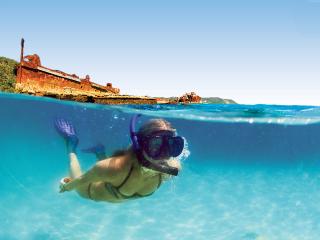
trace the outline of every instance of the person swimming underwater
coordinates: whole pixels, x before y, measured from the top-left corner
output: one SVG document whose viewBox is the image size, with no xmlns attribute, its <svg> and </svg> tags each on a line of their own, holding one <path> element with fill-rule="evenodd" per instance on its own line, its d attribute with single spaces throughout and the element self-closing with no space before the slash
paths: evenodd
<svg viewBox="0 0 320 240">
<path fill-rule="evenodd" d="M 70 161 L 70 176 L 62 179 L 60 186 L 60 192 L 76 190 L 81 197 L 97 201 L 103 201 L 117 203 L 132 199 L 150 196 L 158 189 L 163 182 L 173 176 L 177 176 L 182 167 L 177 157 L 182 153 L 185 147 L 185 140 L 181 136 L 177 136 L 175 128 L 174 130 L 170 123 L 162 119 L 154 119 L 147 122 L 141 126 L 138 132 L 134 131 L 137 119 L 140 115 L 136 115 L 131 119 L 130 128 L 130 136 L 133 144 L 126 150 L 118 151 L 110 157 L 106 158 L 103 145 L 98 145 L 85 151 L 95 153 L 99 161 L 89 170 L 83 174 L 76 153 L 77 146 L 79 141 L 74 128 L 71 123 L 63 119 L 56 120 L 55 125 L 58 132 L 65 140 Z"/>
</svg>

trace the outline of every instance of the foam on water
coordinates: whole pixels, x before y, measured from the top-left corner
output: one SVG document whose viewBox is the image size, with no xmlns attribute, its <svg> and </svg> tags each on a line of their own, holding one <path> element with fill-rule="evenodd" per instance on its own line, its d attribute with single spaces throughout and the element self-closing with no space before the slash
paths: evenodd
<svg viewBox="0 0 320 240">
<path fill-rule="evenodd" d="M 258 105 L 254 106 L 234 105 L 146 106 L 108 106 L 57 101 L 57 100 L 10 94 L 0 94 L 0 148 L 1 152 L 0 165 L 0 213 L 0 239 L 166 239 L 228 239 L 235 240 L 298 239 L 317 239 L 320 231 L 320 154 L 319 145 L 320 139 L 319 108 L 307 106 L 280 106 Z M 82 199 L 74 193 L 58 194 L 58 186 L 60 178 L 68 174 L 68 160 L 63 142 L 52 126 L 56 117 L 66 118 L 73 122 L 79 134 L 81 148 L 100 142 L 106 145 L 109 153 L 130 144 L 128 126 L 133 113 L 138 112 L 146 115 L 138 124 L 150 117 L 163 117 L 169 120 L 188 141 L 190 155 L 183 163 L 183 170 L 178 177 L 162 185 L 158 191 L 150 197 L 121 204 L 99 203 Z M 88 168 L 96 161 L 92 156 L 79 152 L 79 158 L 84 169 Z"/>
</svg>

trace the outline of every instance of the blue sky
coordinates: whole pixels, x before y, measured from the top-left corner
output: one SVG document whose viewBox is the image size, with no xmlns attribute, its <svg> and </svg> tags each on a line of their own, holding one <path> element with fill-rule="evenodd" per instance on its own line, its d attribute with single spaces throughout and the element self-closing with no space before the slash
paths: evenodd
<svg viewBox="0 0 320 240">
<path fill-rule="evenodd" d="M 94 82 L 103 84 L 110 82 L 121 89 L 121 93 L 126 94 L 157 96 L 179 96 L 186 92 L 194 91 L 201 96 L 215 96 L 233 99 L 240 103 L 251 104 L 259 103 L 278 104 L 320 105 L 320 0 L 224 0 L 216 1 L 190 0 L 179 1 L 169 0 L 129 1 L 70 1 L 13 1 L 5 0 L 0 5 L 1 23 L 1 42 L 0 55 L 19 60 L 20 37 L 25 37 L 25 54 L 37 53 L 41 57 L 42 65 L 82 76 L 89 74 Z"/>
</svg>

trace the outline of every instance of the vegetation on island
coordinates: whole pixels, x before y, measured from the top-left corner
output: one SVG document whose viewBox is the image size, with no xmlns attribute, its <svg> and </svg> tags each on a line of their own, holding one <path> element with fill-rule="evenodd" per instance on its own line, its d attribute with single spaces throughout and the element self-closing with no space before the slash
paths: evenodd
<svg viewBox="0 0 320 240">
<path fill-rule="evenodd" d="M 230 99 L 224 99 L 217 97 L 203 97 L 202 99 L 202 103 L 213 104 L 237 104 L 234 100 Z"/>
<path fill-rule="evenodd" d="M 9 92 L 14 92 L 16 80 L 16 75 L 18 63 L 17 61 L 4 57 L 0 57 L 0 91 Z"/>
</svg>

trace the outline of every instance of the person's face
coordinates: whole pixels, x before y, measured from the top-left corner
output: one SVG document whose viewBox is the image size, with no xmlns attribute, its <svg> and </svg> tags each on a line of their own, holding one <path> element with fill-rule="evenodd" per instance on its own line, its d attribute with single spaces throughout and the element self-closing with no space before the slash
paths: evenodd
<svg viewBox="0 0 320 240">
<path fill-rule="evenodd" d="M 175 157 L 181 154 L 182 151 L 184 146 L 184 140 L 180 136 L 176 136 L 174 131 L 166 130 L 160 130 L 162 131 L 157 131 L 147 136 L 143 136 L 141 139 L 141 143 L 144 150 L 146 154 L 154 160 L 163 160 L 168 159 L 171 157 Z"/>
</svg>

